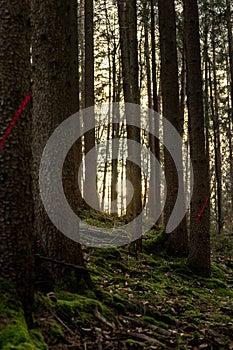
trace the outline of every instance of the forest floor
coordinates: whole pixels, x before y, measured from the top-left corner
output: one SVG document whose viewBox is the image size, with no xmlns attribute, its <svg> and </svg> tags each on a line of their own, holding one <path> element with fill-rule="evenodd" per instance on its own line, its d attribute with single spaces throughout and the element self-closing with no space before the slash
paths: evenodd
<svg viewBox="0 0 233 350">
<path fill-rule="evenodd" d="M 35 325 L 37 329 L 27 332 L 26 325 L 22 326 L 22 316 L 16 313 L 17 306 L 12 307 L 14 311 L 8 311 L 6 318 L 12 317 L 11 321 L 6 321 L 7 325 L 0 336 L 0 348 L 5 350 L 16 349 L 86 350 L 161 349 L 233 349 L 233 259 L 231 253 L 219 253 L 214 246 L 212 260 L 212 278 L 202 278 L 194 275 L 185 263 L 185 259 L 171 259 L 161 252 L 154 252 L 154 238 L 150 235 L 144 238 L 143 253 L 139 255 L 137 259 L 129 252 L 129 248 L 94 249 L 90 248 L 84 250 L 86 265 L 91 272 L 91 276 L 95 286 L 94 290 L 85 290 L 79 293 L 70 293 L 57 288 L 49 293 L 37 292 L 36 297 Z M 14 304 L 3 292 L 1 298 L 5 304 L 2 308 L 1 315 Z M 221 244 L 227 243 L 224 237 L 218 247 L 222 252 Z M 228 244 L 232 248 L 233 242 L 227 238 Z"/>
</svg>

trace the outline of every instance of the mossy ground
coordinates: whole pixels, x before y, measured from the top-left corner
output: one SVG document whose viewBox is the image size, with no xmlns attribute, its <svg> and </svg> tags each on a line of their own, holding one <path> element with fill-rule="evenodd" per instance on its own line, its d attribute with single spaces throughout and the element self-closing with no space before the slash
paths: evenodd
<svg viewBox="0 0 233 350">
<path fill-rule="evenodd" d="M 12 286 L 7 282 L 1 279 L 0 284 L 0 345 L 0 349 L 5 350 L 32 350 L 36 349 L 41 350 L 47 350 L 48 346 L 45 342 L 41 332 L 36 328 L 29 331 L 25 320 L 24 315 L 21 304 L 17 301 L 15 293 Z"/>
<path fill-rule="evenodd" d="M 153 237 L 148 236 L 145 240 L 143 252 L 137 259 L 129 253 L 129 248 L 95 249 L 86 249 L 84 253 L 88 269 L 96 273 L 91 276 L 95 286 L 93 291 L 84 290 L 77 294 L 62 291 L 60 287 L 54 290 L 52 295 L 45 295 L 39 292 L 36 295 L 35 325 L 36 330 L 28 332 L 20 306 L 10 294 L 1 294 L 2 332 L 0 336 L 0 348 L 5 350 L 12 349 L 74 349 L 216 349 L 233 349 L 233 261 L 231 255 L 215 254 L 212 258 L 212 278 L 202 278 L 194 275 L 185 263 L 185 259 L 171 259 L 163 252 L 150 249 L 156 245 Z"/>
</svg>

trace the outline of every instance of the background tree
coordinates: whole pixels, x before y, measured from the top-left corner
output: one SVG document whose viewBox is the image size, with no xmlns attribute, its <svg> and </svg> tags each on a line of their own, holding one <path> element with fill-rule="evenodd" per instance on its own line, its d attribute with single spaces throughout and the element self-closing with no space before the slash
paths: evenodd
<svg viewBox="0 0 233 350">
<path fill-rule="evenodd" d="M 161 59 L 161 78 L 162 90 L 163 112 L 164 117 L 167 118 L 178 131 L 181 129 L 180 124 L 183 122 L 180 120 L 179 97 L 178 70 L 176 40 L 176 21 L 174 1 L 172 0 L 158 0 L 159 16 L 160 45 Z M 178 180 L 177 171 L 172 158 L 167 150 L 164 150 L 165 160 L 165 173 L 167 185 L 167 200 L 165 208 L 165 224 L 167 223 L 174 208 L 178 192 Z M 170 234 L 166 243 L 168 250 L 172 255 L 181 256 L 186 255 L 187 251 L 188 238 L 186 224 L 186 219 L 184 218 L 178 227 Z M 182 160 L 182 149 L 176 151 L 178 151 Z M 182 176 L 183 169 L 180 169 L 180 176 Z"/>
<path fill-rule="evenodd" d="M 127 1 L 118 1 L 118 11 L 120 31 L 120 40 L 123 84 L 124 98 L 125 103 L 133 103 L 139 105 L 140 99 L 138 81 L 138 73 L 137 28 L 137 13 L 136 2 L 132 0 Z M 139 167 L 129 159 L 127 159 L 126 170 L 126 177 L 132 184 L 134 191 L 133 197 L 127 208 L 127 215 L 130 221 L 141 213 L 142 205 L 141 182 L 141 171 Z M 127 139 L 140 143 L 140 129 L 131 125 L 127 125 Z M 127 147 L 128 157 L 135 155 L 135 149 L 129 142 Z M 141 250 L 141 239 L 136 241 L 137 250 Z M 140 118 L 140 115 L 136 113 L 135 118 Z M 127 121 L 127 107 L 126 109 L 126 123 Z M 141 228 L 138 227 L 134 229 L 137 231 Z M 138 162 L 140 165 L 140 154 L 139 156 Z"/>
<path fill-rule="evenodd" d="M 84 135 L 85 153 L 86 155 L 90 150 L 95 148 L 95 126 L 94 105 L 95 101 L 94 90 L 94 51 L 93 12 L 93 0 L 85 0 L 85 57 L 84 80 L 84 86 L 85 92 L 84 94 L 85 108 L 92 107 L 93 109 L 93 118 L 87 121 L 84 116 L 84 124 L 90 125 L 93 128 Z M 87 204 L 91 203 L 94 208 L 98 209 L 99 205 L 97 196 L 96 181 L 93 181 L 93 174 L 96 174 L 97 169 L 96 160 L 94 162 L 92 158 L 91 162 L 85 161 L 85 171 L 84 192 L 87 200 Z"/>
<path fill-rule="evenodd" d="M 206 156 L 204 128 L 203 96 L 202 89 L 200 46 L 198 11 L 197 0 L 184 0 L 185 41 L 187 57 L 187 90 L 189 118 L 190 140 L 190 145 L 191 159 L 193 164 L 194 178 L 194 187 L 191 205 L 190 238 L 190 242 L 189 263 L 193 269 L 206 276 L 210 275 L 210 231 L 209 201 L 200 219 L 195 220 L 206 199 L 210 197 L 208 173 L 208 160 Z"/>
</svg>

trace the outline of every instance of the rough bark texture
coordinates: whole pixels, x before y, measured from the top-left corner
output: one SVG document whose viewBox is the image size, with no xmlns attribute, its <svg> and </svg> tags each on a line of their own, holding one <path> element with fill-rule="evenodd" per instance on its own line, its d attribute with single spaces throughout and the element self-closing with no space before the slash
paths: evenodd
<svg viewBox="0 0 233 350">
<path fill-rule="evenodd" d="M 133 0 L 118 2 L 118 12 L 120 28 L 120 41 L 121 53 L 122 71 L 123 79 L 124 101 L 130 103 L 139 104 L 140 102 L 139 86 L 138 81 L 138 61 L 137 38 L 137 25 L 136 2 Z M 133 197 L 127 208 L 127 215 L 130 221 L 139 215 L 142 209 L 141 186 L 141 169 L 129 159 L 127 159 L 126 170 L 126 177 L 132 184 L 134 191 Z M 127 139 L 140 143 L 140 129 L 129 125 L 127 125 Z M 128 142 L 128 157 L 135 154 L 135 149 Z M 141 251 L 141 239 L 136 242 L 136 249 Z M 140 118 L 140 115 L 135 115 L 135 118 Z M 135 228 L 138 234 L 139 227 Z M 127 120 L 127 107 L 126 109 L 126 122 Z M 139 156 L 138 162 L 140 165 L 140 154 Z"/>
<path fill-rule="evenodd" d="M 33 225 L 33 201 L 31 189 L 31 126 L 30 103 L 25 108 L 15 125 L 11 133 L 0 151 L 0 199 L 1 203 L 0 210 L 0 233 L 1 237 L 0 252 L 0 278 L 5 278 L 15 283 L 17 293 L 23 304 L 27 320 L 30 324 L 33 301 L 33 257 L 31 248 Z M 9 125 L 26 96 L 30 94 L 30 22 L 29 18 L 30 6 L 30 1 L 24 0 L 0 0 L 0 16 L 1 20 L 0 31 L 0 125 L 0 140 Z"/>
<path fill-rule="evenodd" d="M 181 130 L 180 125 L 181 124 L 179 109 L 179 96 L 178 73 L 177 53 L 176 44 L 176 34 L 175 13 L 174 0 L 158 0 L 159 12 L 160 47 L 161 55 L 161 80 L 162 88 L 163 110 L 163 116 L 170 121 L 177 131 Z M 174 208 L 178 192 L 178 177 L 175 165 L 168 151 L 165 149 L 164 153 L 165 157 L 165 173 L 167 185 L 167 199 L 165 209 L 165 224 L 167 223 Z M 178 227 L 170 234 L 166 243 L 169 254 L 177 256 L 185 256 L 187 252 L 188 237 L 187 235 L 186 220 L 184 218 Z M 177 150 L 182 158 L 182 149 Z M 181 173 L 180 176 L 184 176 Z"/>
<path fill-rule="evenodd" d="M 201 70 L 200 47 L 199 26 L 198 15 L 198 8 L 196 0 L 184 0 L 184 7 L 185 29 L 185 38 L 187 58 L 187 89 L 189 117 L 190 139 L 191 158 L 194 172 L 194 187 L 191 205 L 190 240 L 189 262 L 192 268 L 201 274 L 207 276 L 210 274 L 210 239 L 209 230 L 210 226 L 209 207 L 209 201 L 207 206 L 198 221 L 195 220 L 200 212 L 206 199 L 210 197 L 208 173 L 208 161 L 206 157 L 205 143 L 204 126 L 203 98 L 202 93 L 202 81 Z"/>
<path fill-rule="evenodd" d="M 67 238 L 55 228 L 47 216 L 39 195 L 38 180 L 39 165 L 43 150 L 49 137 L 54 130 L 60 123 L 78 110 L 77 81 L 78 76 L 77 71 L 77 18 L 76 1 L 72 0 L 61 1 L 53 0 L 47 0 L 42 3 L 32 0 L 32 13 L 33 35 L 32 47 L 33 69 L 33 131 L 34 135 L 33 144 L 34 174 L 34 186 L 35 208 L 36 219 L 35 226 L 37 243 L 41 252 L 47 256 L 59 260 L 64 260 L 69 263 L 80 265 L 84 264 L 80 245 Z M 77 209 L 77 196 L 74 169 L 75 164 L 74 160 L 75 154 L 73 147 L 66 159 L 63 170 L 63 183 L 68 200 L 74 210 Z M 52 282 L 60 280 L 65 277 L 65 271 L 52 265 L 49 268 L 49 276 Z"/>
</svg>

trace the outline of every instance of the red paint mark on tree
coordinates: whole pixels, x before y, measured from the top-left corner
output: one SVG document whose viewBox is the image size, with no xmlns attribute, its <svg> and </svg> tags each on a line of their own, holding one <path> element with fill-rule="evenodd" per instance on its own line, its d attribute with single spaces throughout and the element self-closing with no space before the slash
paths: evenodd
<svg viewBox="0 0 233 350">
<path fill-rule="evenodd" d="M 207 197 L 205 202 L 201 210 L 195 219 L 196 222 L 198 222 L 204 211 L 208 203 L 209 199 L 208 197 Z"/>
<path fill-rule="evenodd" d="M 10 125 L 3 136 L 2 140 L 0 142 L 0 149 L 2 148 L 6 140 L 10 134 L 18 118 L 19 118 L 27 104 L 29 103 L 31 99 L 30 95 L 27 95 L 25 99 L 22 103 L 15 115 L 10 124 Z"/>
</svg>

